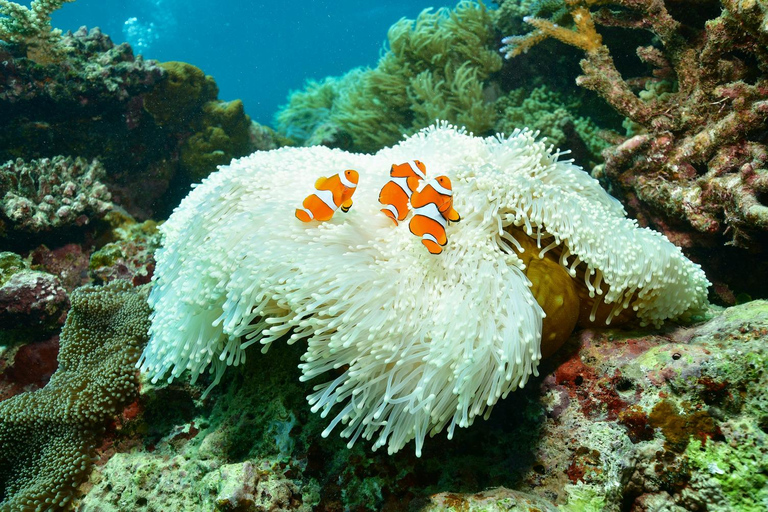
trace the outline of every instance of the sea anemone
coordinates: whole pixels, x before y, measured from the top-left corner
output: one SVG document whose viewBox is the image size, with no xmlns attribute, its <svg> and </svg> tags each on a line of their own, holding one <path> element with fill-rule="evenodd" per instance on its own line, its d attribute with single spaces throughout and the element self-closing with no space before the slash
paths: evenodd
<svg viewBox="0 0 768 512">
<path fill-rule="evenodd" d="M 568 335 L 587 300 L 587 315 L 608 321 L 628 309 L 642 322 L 657 323 L 705 304 L 708 283 L 699 267 L 686 259 L 663 235 L 637 226 L 595 180 L 528 131 L 517 131 L 508 137 L 477 138 L 443 122 L 373 155 L 355 154 L 323 147 L 289 148 L 254 153 L 214 172 L 189 194 L 162 227 L 164 246 L 159 250 L 150 304 L 153 308 L 151 338 L 139 364 L 155 381 L 167 375 L 169 381 L 189 369 L 193 382 L 206 369 L 215 374 L 211 387 L 218 383 L 226 367 L 244 362 L 247 346 L 260 342 L 264 353 L 276 339 L 308 344 L 300 366 L 305 380 L 325 377 L 308 398 L 313 411 L 332 416 L 324 437 L 340 424 L 350 446 L 361 436 L 394 454 L 413 438 L 420 456 L 426 434 L 468 426 L 508 393 L 525 384 L 541 359 L 542 317 L 568 311 Z M 378 192 L 388 179 L 391 165 L 417 159 L 426 164 L 428 176 L 447 175 L 453 184 L 454 206 L 463 219 L 447 227 L 448 243 L 440 256 L 431 255 L 403 222 L 397 227 L 379 211 Z M 339 212 L 328 222 L 301 223 L 293 214 L 318 177 L 355 168 L 360 176 L 354 207 L 346 214 Z M 581 294 L 562 296 L 553 281 L 530 282 L 522 256 L 530 263 L 548 260 L 582 289 Z"/>
</svg>

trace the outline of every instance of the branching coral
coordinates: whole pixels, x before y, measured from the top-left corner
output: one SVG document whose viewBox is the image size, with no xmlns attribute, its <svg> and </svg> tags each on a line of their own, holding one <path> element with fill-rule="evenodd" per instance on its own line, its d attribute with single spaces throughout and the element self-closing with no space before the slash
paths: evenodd
<svg viewBox="0 0 768 512">
<path fill-rule="evenodd" d="M 75 488 L 86 476 L 92 461 L 93 451 L 105 422 L 131 399 L 137 388 L 136 375 L 133 367 L 147 336 L 149 310 L 146 303 L 146 290 L 134 289 L 123 280 L 103 287 L 82 287 L 71 295 L 72 307 L 61 334 L 58 370 L 42 390 L 17 395 L 0 404 L 0 511 L 49 510 L 63 507 L 71 498 Z"/>
<path fill-rule="evenodd" d="M 441 124 L 374 155 L 352 154 L 322 147 L 287 149 L 256 153 L 219 170 L 195 188 L 163 226 L 164 244 L 159 251 L 150 302 L 153 308 L 151 340 L 142 357 L 142 367 L 155 381 L 168 375 L 170 380 L 189 370 L 194 380 L 208 368 L 218 382 L 227 366 L 242 363 L 247 346 L 260 342 L 265 348 L 285 335 L 289 343 L 308 340 L 301 366 L 305 380 L 326 376 L 309 398 L 313 411 L 334 415 L 325 436 L 341 423 L 351 446 L 360 436 L 394 453 L 414 438 L 418 455 L 426 435 L 470 425 L 477 416 L 486 415 L 499 399 L 525 384 L 539 362 L 543 312 L 570 311 L 560 322 L 573 326 L 581 308 L 607 321 L 629 309 L 645 322 L 657 323 L 705 303 L 707 282 L 701 271 L 662 236 L 625 218 L 621 206 L 590 177 L 524 130 L 505 138 L 478 138 Z M 428 173 L 448 174 L 453 185 L 455 206 L 463 221 L 448 227 L 448 245 L 440 257 L 430 256 L 404 222 L 396 228 L 380 212 L 376 194 L 388 179 L 391 164 L 417 158 L 426 163 Z M 324 223 L 301 223 L 292 214 L 317 178 L 318 170 L 348 169 L 358 169 L 360 180 L 353 210 Z M 549 267 L 582 289 L 563 294 Z"/>
<path fill-rule="evenodd" d="M 497 114 L 483 93 L 484 82 L 501 67 L 501 58 L 491 50 L 495 36 L 491 13 L 481 4 L 462 0 L 454 10 L 423 11 L 416 20 L 402 19 L 390 28 L 388 36 L 390 50 L 383 55 L 375 69 L 355 70 L 338 79 L 331 78 L 320 84 L 311 82 L 305 90 L 292 94 L 288 104 L 277 116 L 278 130 L 298 138 L 300 143 L 307 143 L 319 127 L 325 129 L 329 124 L 344 132 L 351 141 L 344 149 L 373 152 L 399 141 L 404 133 L 411 134 L 441 118 L 459 124 L 476 133 L 486 133 L 492 129 Z"/>
<path fill-rule="evenodd" d="M 47 61 L 52 59 L 57 51 L 56 47 L 60 40 L 61 30 L 51 28 L 51 13 L 61 8 L 64 3 L 70 3 L 75 0 L 33 0 L 28 7 L 6 0 L 0 0 L 0 40 L 11 43 L 25 46 L 29 57 L 35 60 Z"/>
<path fill-rule="evenodd" d="M 690 231 L 719 236 L 729 233 L 735 245 L 747 246 L 760 243 L 749 239 L 768 233 L 768 177 L 765 132 L 768 127 L 768 49 L 765 5 L 752 0 L 721 0 L 719 13 L 699 27 L 689 18 L 675 17 L 673 8 L 658 0 L 565 0 L 573 20 L 574 30 L 537 17 L 526 20 L 537 29 L 525 36 L 507 38 L 503 51 L 511 58 L 546 37 L 553 37 L 586 51 L 581 66 L 585 74 L 577 79 L 577 83 L 600 94 L 613 108 L 642 128 L 643 132 L 608 150 L 605 166 L 597 172 L 625 196 L 634 213 L 644 222 L 668 229 L 669 219 L 687 224 Z M 660 45 L 637 48 L 641 60 L 654 67 L 653 76 L 644 79 L 624 80 L 616 67 L 608 48 L 595 30 L 593 21 L 602 26 L 649 30 L 657 39 Z M 650 89 L 660 81 L 673 81 L 674 89 L 660 97 L 637 94 L 635 83 Z M 710 243 L 706 237 L 679 236 L 675 239 L 683 244 Z M 718 2 L 704 0 L 703 7 L 710 7 Z"/>
</svg>

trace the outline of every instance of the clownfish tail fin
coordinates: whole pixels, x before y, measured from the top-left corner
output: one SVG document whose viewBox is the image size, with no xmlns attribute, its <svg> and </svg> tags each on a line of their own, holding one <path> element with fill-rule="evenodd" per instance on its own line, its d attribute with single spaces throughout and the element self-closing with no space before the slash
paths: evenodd
<svg viewBox="0 0 768 512">
<path fill-rule="evenodd" d="M 389 218 L 394 222 L 394 223 L 396 227 L 399 223 L 397 216 L 397 209 L 392 205 L 387 205 L 386 207 L 381 209 L 380 211 L 382 212 Z"/>
<path fill-rule="evenodd" d="M 299 208 L 295 210 L 295 214 L 296 218 L 297 218 L 303 222 L 309 222 L 313 220 L 314 216 L 311 211 L 305 208 Z"/>
<path fill-rule="evenodd" d="M 446 214 L 445 218 L 450 221 L 453 222 L 458 222 L 462 219 L 461 218 L 459 214 L 452 206 L 446 213 Z"/>
</svg>

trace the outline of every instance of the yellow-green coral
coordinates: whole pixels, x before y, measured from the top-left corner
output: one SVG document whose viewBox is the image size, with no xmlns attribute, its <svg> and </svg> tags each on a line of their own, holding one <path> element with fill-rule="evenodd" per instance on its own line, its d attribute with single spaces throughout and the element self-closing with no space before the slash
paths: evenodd
<svg viewBox="0 0 768 512">
<path fill-rule="evenodd" d="M 686 453 L 692 466 L 699 471 L 700 477 L 693 482 L 693 487 L 709 489 L 708 495 L 715 497 L 710 505 L 710 510 L 737 510 L 743 512 L 753 512 L 764 511 L 768 498 L 768 435 L 748 421 L 731 422 L 727 427 L 729 442 L 709 440 L 705 443 L 699 440 L 693 440 L 688 446 Z"/>
<path fill-rule="evenodd" d="M 226 102 L 217 100 L 218 88 L 213 78 L 204 74 L 202 70 L 188 63 L 171 61 L 161 64 L 168 74 L 167 79 L 146 96 L 144 106 L 159 126 L 192 133 L 182 144 L 179 157 L 182 169 L 191 181 L 200 181 L 219 166 L 229 163 L 233 158 L 244 156 L 254 150 L 250 133 L 252 122 L 246 114 L 241 100 Z"/>
<path fill-rule="evenodd" d="M 495 131 L 510 134 L 516 129 L 528 128 L 540 131 L 555 147 L 577 149 L 580 144 L 587 151 L 587 155 L 579 154 L 577 160 L 581 163 L 585 163 L 585 157 L 595 163 L 599 162 L 601 151 L 608 146 L 607 142 L 599 137 L 599 128 L 591 119 L 577 115 L 578 102 L 565 103 L 561 95 L 545 86 L 541 86 L 529 92 L 522 88 L 513 90 L 494 103 L 500 115 L 495 125 Z"/>
<path fill-rule="evenodd" d="M 484 82 L 501 67 L 501 59 L 494 49 L 495 39 L 492 13 L 479 3 L 463 1 L 453 10 L 423 11 L 416 20 L 402 19 L 390 28 L 388 35 L 390 49 L 380 60 L 375 69 L 356 69 L 340 78 L 310 83 L 305 90 L 292 94 L 288 105 L 276 116 L 279 130 L 306 143 L 315 129 L 324 123 L 336 125 L 351 137 L 353 150 L 371 152 L 395 143 L 405 134 L 412 134 L 439 118 L 465 127 L 470 131 L 483 135 L 492 130 L 496 115 L 493 105 L 484 96 Z"/>
<path fill-rule="evenodd" d="M 157 124 L 162 126 L 175 125 L 185 125 L 195 121 L 205 103 L 216 99 L 218 92 L 218 88 L 213 78 L 204 74 L 202 70 L 188 63 L 175 61 L 161 63 L 162 68 L 167 72 L 167 78 L 156 87 L 145 97 L 144 104 L 145 108 L 152 116 Z"/>
<path fill-rule="evenodd" d="M 78 289 L 71 296 L 72 307 L 62 332 L 58 369 L 44 389 L 15 396 L 0 404 L 0 511 L 37 510 L 57 509 L 69 502 L 76 487 L 87 475 L 92 461 L 93 451 L 104 423 L 133 397 L 137 385 L 134 365 L 147 338 L 149 309 L 146 303 L 146 289 L 135 289 L 120 280 L 102 288 L 89 286 Z"/>
<path fill-rule="evenodd" d="M 180 159 L 182 166 L 193 181 L 199 181 L 203 179 L 219 165 L 228 164 L 233 158 L 243 156 L 251 151 L 249 132 L 251 121 L 245 113 L 243 104 L 241 100 L 235 100 L 230 102 L 210 101 L 203 105 L 201 116 L 199 120 L 200 129 L 186 140 L 180 151 Z"/>
<path fill-rule="evenodd" d="M 26 47 L 28 56 L 35 60 L 48 60 L 56 57 L 56 46 L 60 39 L 61 31 L 51 27 L 51 13 L 60 8 L 65 3 L 73 2 L 75 0 L 33 0 L 29 7 L 5 0 L 0 0 L 0 40 Z"/>
</svg>

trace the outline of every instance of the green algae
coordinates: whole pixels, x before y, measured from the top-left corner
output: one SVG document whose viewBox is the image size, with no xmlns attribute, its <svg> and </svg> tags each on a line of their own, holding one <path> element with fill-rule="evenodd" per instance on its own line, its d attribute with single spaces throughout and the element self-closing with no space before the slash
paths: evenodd
<svg viewBox="0 0 768 512">
<path fill-rule="evenodd" d="M 734 423 L 728 442 L 703 441 L 695 440 L 690 443 L 685 453 L 694 469 L 710 476 L 708 484 L 720 490 L 725 498 L 725 502 L 713 504 L 712 510 L 737 510 L 741 512 L 764 512 L 768 499 L 768 436 L 748 419 Z"/>
<path fill-rule="evenodd" d="M 26 269 L 27 266 L 21 256 L 12 252 L 4 252 L 0 252 L 0 288 L 15 274 Z"/>
<path fill-rule="evenodd" d="M 607 500 L 601 489 L 593 485 L 580 483 L 566 485 L 565 490 L 567 494 L 567 502 L 558 508 L 564 512 L 602 512 L 607 504 Z"/>
</svg>

